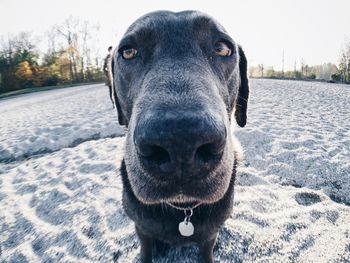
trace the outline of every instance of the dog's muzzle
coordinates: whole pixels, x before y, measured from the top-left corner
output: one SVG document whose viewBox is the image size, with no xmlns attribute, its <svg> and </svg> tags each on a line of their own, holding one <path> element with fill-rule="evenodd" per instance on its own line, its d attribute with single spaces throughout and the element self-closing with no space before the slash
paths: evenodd
<svg viewBox="0 0 350 263">
<path fill-rule="evenodd" d="M 159 180 L 173 180 L 177 178 L 181 178 L 183 183 L 186 178 L 191 180 L 205 176 L 217 166 L 221 159 L 225 148 L 227 135 L 226 128 L 223 121 L 219 118 L 201 111 L 156 111 L 144 113 L 137 123 L 134 133 L 134 143 L 139 160 L 144 169 L 152 176 L 156 177 Z"/>
</svg>

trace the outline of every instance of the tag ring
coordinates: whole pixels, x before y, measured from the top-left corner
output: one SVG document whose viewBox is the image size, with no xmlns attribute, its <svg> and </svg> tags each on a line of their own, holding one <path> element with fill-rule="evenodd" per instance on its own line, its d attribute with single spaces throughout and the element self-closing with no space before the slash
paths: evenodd
<svg viewBox="0 0 350 263">
<path fill-rule="evenodd" d="M 188 210 L 184 210 L 184 213 L 186 217 L 190 218 L 193 214 L 193 209 L 186 209 Z M 189 210 L 189 215 L 188 213 Z"/>
</svg>

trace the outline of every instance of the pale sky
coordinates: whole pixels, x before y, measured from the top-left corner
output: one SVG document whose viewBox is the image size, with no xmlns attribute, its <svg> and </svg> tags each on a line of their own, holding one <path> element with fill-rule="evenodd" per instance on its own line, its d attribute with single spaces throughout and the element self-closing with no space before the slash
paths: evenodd
<svg viewBox="0 0 350 263">
<path fill-rule="evenodd" d="M 295 59 L 299 68 L 302 57 L 307 64 L 312 65 L 330 62 L 338 64 L 339 54 L 346 38 L 350 39 L 350 0 L 244 0 L 239 1 L 199 0 L 149 0 L 145 1 L 95 0 L 63 0 L 59 1 L 37 0 L 0 0 L 0 36 L 4 36 L 22 31 L 31 31 L 36 35 L 41 35 L 53 25 L 62 23 L 70 15 L 85 20 L 100 24 L 101 30 L 99 40 L 101 47 L 105 48 L 110 45 L 116 46 L 129 24 L 145 13 L 156 10 L 167 10 L 178 11 L 191 9 L 205 12 L 217 19 L 226 29 L 235 40 L 243 46 L 251 66 L 264 63 L 265 67 L 272 66 L 279 71 L 282 66 L 282 54 L 284 49 L 285 57 L 285 69 L 293 69 Z"/>
</svg>

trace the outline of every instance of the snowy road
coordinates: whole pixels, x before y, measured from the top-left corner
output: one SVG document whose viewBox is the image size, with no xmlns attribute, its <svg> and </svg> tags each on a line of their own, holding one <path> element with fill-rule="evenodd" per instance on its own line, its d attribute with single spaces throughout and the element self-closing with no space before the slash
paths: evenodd
<svg viewBox="0 0 350 263">
<path fill-rule="evenodd" d="M 107 88 L 101 84 L 31 94 L 0 100 L 0 262 L 138 262 L 139 245 L 131 221 L 125 216 L 121 204 L 121 186 L 118 167 L 123 151 L 123 129 L 117 125 L 117 116 L 110 103 Z M 251 93 L 249 109 L 248 124 L 244 129 L 237 128 L 235 133 L 245 149 L 246 159 L 236 188 L 234 213 L 220 233 L 214 252 L 216 262 L 350 262 L 350 86 L 322 83 L 263 80 L 251 80 Z M 180 256 L 186 262 L 198 262 L 198 250 L 194 247 L 171 250 L 165 258 L 157 257 L 155 262 L 176 262 Z"/>
</svg>

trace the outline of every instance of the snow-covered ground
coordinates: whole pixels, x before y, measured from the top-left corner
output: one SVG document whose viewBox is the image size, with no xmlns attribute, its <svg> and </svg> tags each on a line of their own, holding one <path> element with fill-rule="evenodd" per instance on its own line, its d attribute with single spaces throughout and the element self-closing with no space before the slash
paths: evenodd
<svg viewBox="0 0 350 263">
<path fill-rule="evenodd" d="M 116 112 L 112 111 L 112 105 L 108 98 L 108 88 L 100 85 L 91 85 L 80 87 L 49 91 L 25 95 L 14 98 L 10 98 L 0 101 L 0 121 L 1 125 L 0 144 L 0 161 L 5 162 L 19 160 L 36 154 L 47 153 L 59 150 L 63 148 L 75 146 L 84 141 L 94 139 L 112 137 L 123 134 L 124 129 L 117 125 L 117 116 Z"/>
<path fill-rule="evenodd" d="M 127 218 L 121 206 L 121 185 L 118 167 L 123 153 L 124 129 L 118 126 L 116 113 L 112 108 L 108 96 L 108 89 L 102 85 L 93 85 L 31 94 L 0 100 L 0 262 L 139 262 L 139 244 L 135 235 L 132 222 Z M 235 133 L 245 150 L 246 159 L 242 167 L 235 193 L 235 210 L 222 229 L 214 251 L 216 262 L 350 262 L 350 86 L 308 82 L 252 80 L 248 124 L 244 129 L 237 128 Z M 182 262 L 199 262 L 197 247 L 172 248 L 165 257 L 157 257 L 155 262 Z"/>
</svg>

